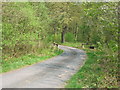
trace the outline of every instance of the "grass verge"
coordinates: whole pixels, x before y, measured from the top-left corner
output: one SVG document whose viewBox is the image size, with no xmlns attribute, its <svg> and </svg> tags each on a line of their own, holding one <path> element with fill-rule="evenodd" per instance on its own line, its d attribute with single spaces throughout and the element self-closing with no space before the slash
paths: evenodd
<svg viewBox="0 0 120 90">
<path fill-rule="evenodd" d="M 102 53 L 91 51 L 87 53 L 88 58 L 85 63 L 83 67 L 69 80 L 67 85 L 66 86 L 66 87 L 73 88 L 94 88 L 98 87 L 97 84 L 98 86 L 98 81 L 99 81 L 101 77 L 99 76 L 103 74 L 103 72 L 101 72 L 101 68 L 97 61 L 98 58 L 101 58 L 99 57 L 97 57 L 96 54 L 100 54 L 98 55 L 102 54 Z"/>
<path fill-rule="evenodd" d="M 105 52 L 97 50 L 98 49 L 91 50 L 88 48 L 84 48 L 84 49 L 86 52 L 88 57 L 84 65 L 77 73 L 72 76 L 70 80 L 67 81 L 67 86 L 66 84 L 65 88 L 117 88 L 119 87 L 116 76 L 117 76 L 116 72 L 116 68 L 117 68 L 115 64 L 117 63 L 115 62 L 110 62 L 110 58 L 106 58 L 105 53 Z M 81 45 L 80 43 L 64 43 L 64 45 L 65 45 L 78 48 L 82 50 Z"/>
<path fill-rule="evenodd" d="M 2 60 L 2 70 L 0 72 L 1 73 L 7 72 L 13 70 L 18 69 L 25 66 L 34 64 L 38 62 L 43 61 L 54 56 L 56 56 L 62 53 L 64 51 L 57 49 L 44 49 L 43 51 L 42 49 L 42 54 L 37 55 L 33 54 L 26 55 L 16 58 L 12 58 L 8 60 Z"/>
</svg>

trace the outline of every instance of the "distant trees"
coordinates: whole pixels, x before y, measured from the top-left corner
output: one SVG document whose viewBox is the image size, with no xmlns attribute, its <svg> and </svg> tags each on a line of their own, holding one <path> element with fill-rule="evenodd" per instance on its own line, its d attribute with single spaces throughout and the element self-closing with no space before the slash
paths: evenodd
<svg viewBox="0 0 120 90">
<path fill-rule="evenodd" d="M 117 45 L 118 40 L 117 35 L 118 37 L 118 17 L 117 10 L 118 4 L 116 3 L 72 3 L 68 2 L 62 3 L 57 3 L 53 2 L 49 3 L 27 2 L 23 3 L 17 2 L 5 2 L 7 3 L 3 3 L 2 23 L 3 29 L 2 33 L 3 40 L 2 44 L 3 48 L 3 52 L 4 54 L 17 55 L 20 50 L 22 54 L 24 49 L 24 53 L 36 52 L 40 50 L 36 49 L 37 48 L 42 48 L 47 45 L 48 42 L 51 42 L 64 43 L 65 41 L 70 42 L 77 42 L 90 43 L 95 44 L 98 48 L 103 49 L 107 49 L 107 48 L 113 52 L 117 52 L 118 44 Z"/>
<path fill-rule="evenodd" d="M 53 6 L 50 9 L 48 5 L 48 9 L 49 9 L 51 14 L 49 15 L 53 18 L 50 18 L 54 21 L 54 25 L 52 25 L 50 26 L 56 28 L 55 31 L 57 37 L 58 35 L 61 39 L 61 42 L 64 43 L 65 41 L 70 42 L 80 42 L 90 44 L 94 46 L 92 46 L 88 47 L 92 49 L 95 47 L 99 50 L 103 52 L 104 52 L 103 59 L 102 57 L 99 61 L 99 65 L 106 71 L 102 71 L 106 73 L 104 75 L 109 78 L 112 77 L 109 81 L 103 79 L 103 81 L 107 83 L 108 85 L 108 86 L 113 85 L 113 86 L 117 84 L 114 82 L 113 81 L 111 85 L 107 82 L 117 80 L 118 68 L 118 42 L 119 42 L 118 38 L 119 34 L 118 27 L 118 14 L 119 12 L 118 5 L 119 7 L 118 3 L 112 2 L 107 3 L 103 2 L 95 3 L 90 2 L 88 3 L 76 3 L 78 4 L 72 3 L 55 3 L 52 5 L 52 3 L 45 3 Z M 58 41 L 58 40 L 59 39 L 55 40 Z M 60 35 L 61 33 L 61 37 Z M 96 61 L 97 63 L 97 60 Z M 102 84 L 101 85 L 102 87 Z"/>
<path fill-rule="evenodd" d="M 38 53 L 36 54 L 42 53 L 43 48 L 49 48 L 49 43 L 54 42 L 58 43 L 71 42 L 77 42 L 90 44 L 94 45 L 93 47 L 89 47 L 93 49 L 95 47 L 103 52 L 104 52 L 104 56 L 105 57 L 100 60 L 101 66 L 103 68 L 108 72 L 104 73 L 109 77 L 109 75 L 116 78 L 111 79 L 116 80 L 117 73 L 120 72 L 116 69 L 118 69 L 118 49 L 119 37 L 118 39 L 119 34 L 118 27 L 119 17 L 120 15 L 118 15 L 120 11 L 118 3 L 113 2 L 109 2 L 105 3 L 105 2 L 94 3 L 90 2 L 82 3 L 75 3 L 69 2 L 59 3 L 53 2 L 49 3 L 35 2 L 4 2 L 2 6 L 2 51 L 3 59 L 7 58 L 18 57 L 22 55 L 34 53 Z"/>
<path fill-rule="evenodd" d="M 67 30 L 68 26 L 69 21 L 70 23 L 69 17 L 70 19 L 69 10 L 69 4 L 71 3 L 46 3 L 46 5 L 51 12 L 50 11 L 50 16 L 53 20 L 53 21 L 52 25 L 53 23 L 54 34 L 58 33 L 57 32 L 61 33 L 61 43 L 64 43 L 65 41 L 65 34 Z"/>
</svg>

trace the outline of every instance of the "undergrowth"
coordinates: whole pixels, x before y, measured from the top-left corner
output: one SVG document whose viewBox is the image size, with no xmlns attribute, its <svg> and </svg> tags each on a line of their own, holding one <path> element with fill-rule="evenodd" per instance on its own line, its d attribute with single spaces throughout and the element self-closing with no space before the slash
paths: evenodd
<svg viewBox="0 0 120 90">
<path fill-rule="evenodd" d="M 63 51 L 58 49 L 55 47 L 53 48 L 47 48 L 42 50 L 41 53 L 37 54 L 27 54 L 17 58 L 15 57 L 12 58 L 7 60 L 2 60 L 2 71 L 1 69 L 0 73 L 7 72 L 13 70 L 18 69 L 25 66 L 35 64 L 35 63 L 43 61 L 54 56 L 56 56 L 62 53 Z"/>
<path fill-rule="evenodd" d="M 82 68 L 80 68 L 78 72 L 74 75 L 73 75 L 71 79 L 67 81 L 67 83 L 65 87 L 68 88 L 117 88 L 119 87 L 117 78 L 118 74 L 118 72 L 117 74 L 118 70 L 117 66 L 118 64 L 114 59 L 114 62 L 110 62 L 111 59 L 111 61 L 115 58 L 109 57 L 111 56 L 106 56 L 106 53 L 103 51 L 101 51 L 97 49 L 92 49 L 92 50 L 88 48 L 87 47 L 89 46 L 85 46 L 85 48 L 81 48 L 81 44 L 79 43 L 75 44 L 77 43 L 66 43 L 63 45 L 66 45 L 76 47 L 80 49 L 84 49 L 85 50 L 87 54 L 87 58 L 85 63 Z"/>
</svg>

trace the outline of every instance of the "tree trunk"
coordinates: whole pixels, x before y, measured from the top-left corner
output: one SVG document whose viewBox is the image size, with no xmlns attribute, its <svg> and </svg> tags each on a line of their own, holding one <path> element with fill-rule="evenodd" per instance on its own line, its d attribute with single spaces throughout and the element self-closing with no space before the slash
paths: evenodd
<svg viewBox="0 0 120 90">
<path fill-rule="evenodd" d="M 78 29 L 77 24 L 76 22 L 75 34 L 75 39 L 73 40 L 77 41 L 77 37 Z"/>
<path fill-rule="evenodd" d="M 65 26 L 62 31 L 61 34 L 61 43 L 64 43 L 65 41 L 65 32 L 67 27 Z"/>
<path fill-rule="evenodd" d="M 61 33 L 61 43 L 64 43 L 65 41 L 65 37 L 64 39 L 65 34 L 64 29 Z"/>
</svg>

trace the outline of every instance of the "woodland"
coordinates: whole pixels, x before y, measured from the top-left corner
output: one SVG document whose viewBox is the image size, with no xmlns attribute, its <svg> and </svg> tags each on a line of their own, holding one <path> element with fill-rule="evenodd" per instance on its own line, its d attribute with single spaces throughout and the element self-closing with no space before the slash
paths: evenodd
<svg viewBox="0 0 120 90">
<path fill-rule="evenodd" d="M 99 59 L 98 59 L 93 63 L 98 62 L 96 65 L 103 69 L 102 70 L 103 74 L 100 74 L 93 78 L 97 78 L 92 82 L 88 80 L 89 84 L 84 84 L 80 87 L 84 87 L 86 88 L 91 87 L 91 84 L 91 83 L 95 83 L 92 87 L 104 87 L 102 88 L 110 87 L 114 88 L 118 87 L 119 78 L 118 73 L 119 73 L 118 68 L 118 52 L 119 32 L 118 30 L 120 29 L 118 24 L 119 22 L 119 16 L 120 12 L 119 3 L 115 2 L 98 2 L 100 3 L 92 2 L 79 2 L 76 3 L 72 2 L 58 2 L 60 3 L 54 2 L 6 2 L 2 3 L 2 44 L 0 48 L 1 48 L 2 52 L 2 56 L 3 62 L 2 60 L 3 67 L 7 67 L 7 66 L 10 62 L 14 62 L 13 58 L 19 58 L 24 56 L 25 55 L 40 55 L 44 52 L 48 52 L 47 50 L 51 51 L 52 45 L 54 42 L 58 44 L 68 45 L 72 43 L 71 45 L 75 45 L 77 42 L 77 48 L 81 47 L 81 45 L 88 46 L 94 46 L 94 51 L 95 52 L 101 52 L 103 53 L 99 55 Z M 79 87 L 79 83 L 77 80 L 77 85 L 72 86 L 72 85 L 67 86 L 69 87 Z M 98 57 L 98 53 L 93 53 L 95 54 L 92 56 L 97 55 Z M 89 53 L 93 52 L 90 48 Z M 90 72 L 89 74 L 86 74 L 89 76 Z"/>
</svg>

